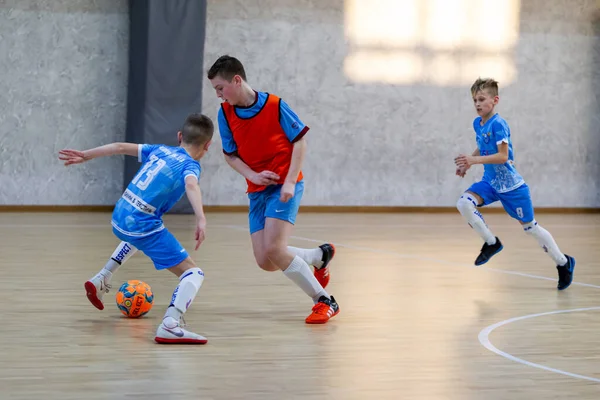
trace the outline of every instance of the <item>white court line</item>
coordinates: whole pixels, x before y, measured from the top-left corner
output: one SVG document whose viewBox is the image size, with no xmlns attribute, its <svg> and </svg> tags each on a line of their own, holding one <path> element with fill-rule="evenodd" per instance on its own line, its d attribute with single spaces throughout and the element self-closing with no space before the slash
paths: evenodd
<svg viewBox="0 0 600 400">
<path fill-rule="evenodd" d="M 497 328 L 514 322 L 549 315 L 577 312 L 600 310 L 600 307 L 589 307 L 587 308 L 582 308 L 566 310 L 560 310 L 522 316 L 505 320 L 489 326 L 483 329 L 478 336 L 479 341 L 484 347 L 493 352 L 512 361 L 536 368 L 555 373 L 560 374 L 574 378 L 600 383 L 600 379 L 583 375 L 577 374 L 535 363 L 516 357 L 497 348 L 490 342 L 489 335 Z"/>
<path fill-rule="evenodd" d="M 567 310 L 560 310 L 517 317 L 496 323 L 485 328 L 479 333 L 478 338 L 480 343 L 489 350 L 512 361 L 528 366 L 571 377 L 590 381 L 600 383 L 600 379 L 572 373 L 565 371 L 530 362 L 497 349 L 489 340 L 489 336 L 492 331 L 501 326 L 518 321 L 547 315 L 595 310 L 599 310 L 600 307 L 592 307 Z M 383 250 L 367 247 L 350 245 L 339 243 L 335 243 L 336 246 L 343 247 L 355 250 L 394 255 L 398 257 L 431 261 L 439 264 L 465 267 L 465 265 L 454 263 L 439 259 L 414 255 L 410 255 L 388 250 Z M 22 227 L 41 228 L 56 228 L 60 227 L 69 228 L 108 228 L 107 224 L 51 225 L 41 225 L 33 224 L 29 225 L 19 224 L 3 224 L 2 227 L 24 228 Z M 484 267 L 468 266 L 470 267 L 498 273 L 520 276 L 536 279 L 555 281 L 557 278 L 552 278 L 524 273 L 515 271 L 496 269 L 483 266 Z M 215 228 L 226 228 L 241 231 L 247 231 L 247 227 L 235 225 L 211 225 Z M 314 239 L 298 236 L 291 236 L 291 238 L 316 243 L 324 243 L 328 241 Z M 575 285 L 600 289 L 600 286 L 586 283 L 573 282 L 572 285 Z"/>
<path fill-rule="evenodd" d="M 556 281 L 558 278 L 553 278 L 514 271 L 501 269 L 496 269 L 483 266 L 465 265 L 430 257 L 425 257 L 417 255 L 411 255 L 388 250 L 384 250 L 361 246 L 356 246 L 335 242 L 336 247 L 342 247 L 350 249 L 375 253 L 394 255 L 401 258 L 414 259 L 425 261 L 429 261 L 444 265 L 456 267 L 480 269 L 488 271 L 510 275 L 515 275 L 535 279 L 552 281 Z M 290 238 L 316 243 L 327 243 L 328 241 L 318 239 L 314 239 L 298 236 L 290 236 Z M 223 225 L 222 227 L 228 228 L 240 231 L 247 231 L 247 227 L 245 227 L 234 225 Z M 586 283 L 572 282 L 572 285 L 575 285 L 600 289 L 600 286 Z"/>
<path fill-rule="evenodd" d="M 26 381 L 35 380 L 45 380 L 45 378 L 44 377 L 34 376 L 24 376 L 22 377 L 0 377 L 0 380 L 14 380 L 12 381 L 21 380 L 28 380 Z"/>
<path fill-rule="evenodd" d="M 339 243 L 335 243 L 336 246 L 343 247 L 355 250 L 392 255 L 402 258 L 434 262 L 439 264 L 457 267 L 482 269 L 488 271 L 510 275 L 515 275 L 535 279 L 553 281 L 557 279 L 543 276 L 528 274 L 516 271 L 497 269 L 481 266 L 467 265 L 450 262 L 435 258 L 413 255 L 392 251 L 373 248 L 361 246 L 357 246 Z M 48 224 L 44 225 L 32 224 L 28 225 L 24 224 L 3 224 L 2 227 L 9 228 L 99 228 L 103 228 L 113 231 L 109 221 L 105 224 L 60 224 L 52 225 Z M 248 230 L 247 226 L 215 224 L 208 226 L 214 228 L 224 228 L 247 232 Z M 316 243 L 325 243 L 328 241 L 314 239 L 298 236 L 290 236 L 291 238 Z M 575 285 L 600 289 L 600 286 L 586 283 L 574 282 L 571 285 Z M 307 225 L 308 229 L 313 225 Z M 168 224 L 172 226 L 177 224 Z M 336 227 L 335 225 L 330 227 Z"/>
<path fill-rule="evenodd" d="M 493 345 L 489 339 L 489 335 L 494 329 L 507 324 L 518 321 L 547 315 L 595 310 L 600 310 L 600 307 L 592 307 L 567 310 L 563 310 L 553 311 L 517 317 L 496 323 L 485 328 L 479 333 L 478 338 L 480 343 L 489 350 L 512 361 L 532 367 L 537 368 L 571 377 L 600 383 L 600 379 L 572 373 L 538 364 L 519 358 L 498 349 Z M 338 243 L 334 243 L 336 247 L 343 247 L 355 250 L 361 250 L 371 252 L 396 255 L 405 258 L 409 258 L 432 261 L 441 264 L 455 266 L 465 266 L 434 258 L 408 255 L 392 251 L 381 250 L 367 247 L 349 245 Z M 483 267 L 469 266 L 478 269 L 483 269 L 494 272 L 520 276 L 537 279 L 556 281 L 556 278 L 552 278 L 507 270 L 494 269 L 487 267 Z M 328 241 L 314 239 L 298 236 L 291 236 L 291 238 L 317 243 L 325 243 Z M 600 286 L 584 283 L 572 282 L 572 285 L 576 285 L 600 289 Z M 235 230 L 246 231 L 246 227 L 232 225 L 224 226 Z"/>
</svg>

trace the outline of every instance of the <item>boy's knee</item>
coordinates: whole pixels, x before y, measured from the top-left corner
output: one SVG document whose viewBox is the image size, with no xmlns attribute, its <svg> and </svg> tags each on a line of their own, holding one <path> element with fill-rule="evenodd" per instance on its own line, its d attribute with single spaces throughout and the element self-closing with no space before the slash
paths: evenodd
<svg viewBox="0 0 600 400">
<path fill-rule="evenodd" d="M 279 268 L 269 260 L 267 260 L 259 263 L 258 262 L 258 266 L 263 270 L 269 272 L 273 272 L 281 270 Z"/>
<path fill-rule="evenodd" d="M 535 220 L 531 221 L 532 222 L 522 224 L 523 229 L 526 234 L 533 235 L 535 236 L 539 227 L 536 221 Z"/>
<path fill-rule="evenodd" d="M 267 244 L 265 251 L 266 253 L 266 257 L 269 259 L 274 259 L 278 258 L 281 254 L 287 251 L 287 248 L 280 245 L 276 242 L 272 242 L 272 243 Z"/>
<path fill-rule="evenodd" d="M 257 264 L 262 270 L 270 272 L 277 271 L 280 269 L 275 265 L 274 265 L 267 255 L 266 252 L 265 254 L 258 255 L 257 254 L 255 258 Z"/>
<path fill-rule="evenodd" d="M 471 196 L 467 194 L 463 194 L 458 200 L 456 204 L 457 209 L 462 213 L 470 212 L 476 209 L 476 203 L 475 199 Z"/>
</svg>

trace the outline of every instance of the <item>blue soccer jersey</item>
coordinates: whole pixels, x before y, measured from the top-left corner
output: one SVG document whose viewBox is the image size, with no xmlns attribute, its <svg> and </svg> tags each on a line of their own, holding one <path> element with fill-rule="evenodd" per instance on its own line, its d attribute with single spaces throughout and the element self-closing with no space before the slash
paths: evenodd
<svg viewBox="0 0 600 400">
<path fill-rule="evenodd" d="M 125 235 L 138 237 L 145 236 L 164 229 L 162 215 L 171 209 L 181 198 L 185 192 L 185 178 L 190 175 L 199 180 L 201 168 L 199 162 L 195 160 L 181 147 L 173 147 L 162 145 L 139 145 L 138 158 L 142 165 L 140 169 L 116 204 L 112 219 L 112 224 L 115 229 Z"/>
<path fill-rule="evenodd" d="M 473 122 L 473 127 L 475 131 L 477 144 L 481 156 L 492 155 L 498 153 L 498 146 L 503 142 L 508 144 L 508 161 L 502 164 L 484 164 L 484 171 L 483 180 L 489 183 L 493 189 L 500 193 L 508 192 L 517 188 L 524 184 L 524 179 L 517 171 L 514 165 L 514 157 L 512 144 L 509 127 L 506 121 L 496 114 L 481 126 L 482 117 L 477 117 Z"/>
</svg>

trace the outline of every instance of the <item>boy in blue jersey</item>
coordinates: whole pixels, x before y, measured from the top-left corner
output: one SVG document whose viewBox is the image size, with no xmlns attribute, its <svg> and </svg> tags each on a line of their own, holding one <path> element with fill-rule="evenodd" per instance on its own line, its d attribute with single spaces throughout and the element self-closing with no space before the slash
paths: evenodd
<svg viewBox="0 0 600 400">
<path fill-rule="evenodd" d="M 536 222 L 529 188 L 514 166 L 514 158 L 509 126 L 494 110 L 499 101 L 498 84 L 494 79 L 480 79 L 471 86 L 471 93 L 478 116 L 472 124 L 476 134 L 477 149 L 470 155 L 462 154 L 455 158 L 456 174 L 461 177 L 465 176 L 467 170 L 474 164 L 484 164 L 484 175 L 481 181 L 473 184 L 458 200 L 457 207 L 461 214 L 485 242 L 475 262 L 477 266 L 485 264 L 494 255 L 504 249 L 500 239 L 491 232 L 477 208 L 500 201 L 508 214 L 521 223 L 525 232 L 535 238 L 543 249 L 556 263 L 559 277 L 557 288 L 562 291 L 572 283 L 575 259 L 561 252 L 551 234 Z"/>
<path fill-rule="evenodd" d="M 83 163 L 94 158 L 121 154 L 137 156 L 142 166 L 115 205 L 112 217 L 113 232 L 122 242 L 108 264 L 84 285 L 89 301 L 100 310 L 104 308 L 102 297 L 109 290 L 112 276 L 123 261 L 139 249 L 152 260 L 157 270 L 167 269 L 179 278 L 179 284 L 175 289 L 169 306 L 155 336 L 155 341 L 159 343 L 177 343 L 206 344 L 207 338 L 182 328 L 181 320 L 196 295 L 204 280 L 204 273 L 189 256 L 187 252 L 163 224 L 162 215 L 167 212 L 186 194 L 196 216 L 196 251 L 205 238 L 206 225 L 199 182 L 201 168 L 198 161 L 206 154 L 211 143 L 214 127 L 210 118 L 200 114 L 191 114 L 186 120 L 182 128 L 178 133 L 179 147 L 159 145 L 124 143 L 114 143 L 83 151 L 66 149 L 60 151 L 60 158 L 67 165 Z"/>
</svg>

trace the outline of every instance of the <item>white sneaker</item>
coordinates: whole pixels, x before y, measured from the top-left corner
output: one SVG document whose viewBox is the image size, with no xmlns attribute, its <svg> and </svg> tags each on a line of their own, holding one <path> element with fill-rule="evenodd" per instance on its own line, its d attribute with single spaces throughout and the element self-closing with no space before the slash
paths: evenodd
<svg viewBox="0 0 600 400">
<path fill-rule="evenodd" d="M 107 282 L 110 282 L 110 276 L 105 276 L 101 274 L 98 274 L 91 279 L 87 281 L 84 285 L 86 293 L 88 299 L 97 309 L 102 310 L 104 309 L 104 305 L 102 299 L 105 293 L 108 293 L 112 286 Z"/>
<path fill-rule="evenodd" d="M 207 344 L 207 338 L 192 332 L 190 332 L 182 328 L 182 324 L 171 317 L 165 317 L 157 330 L 155 341 L 161 344 Z"/>
</svg>

